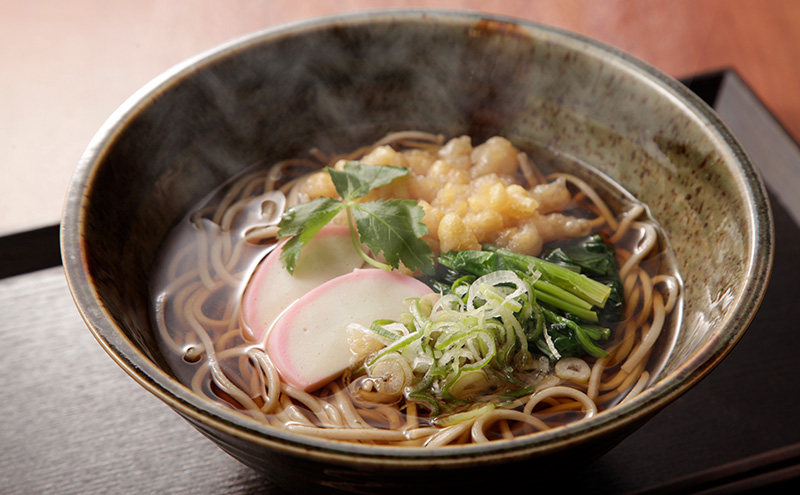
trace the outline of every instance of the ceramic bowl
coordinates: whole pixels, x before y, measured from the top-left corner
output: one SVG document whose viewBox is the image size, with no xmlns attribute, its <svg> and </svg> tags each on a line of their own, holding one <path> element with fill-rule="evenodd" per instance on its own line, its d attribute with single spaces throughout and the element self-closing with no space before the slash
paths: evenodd
<svg viewBox="0 0 800 495">
<path fill-rule="evenodd" d="M 63 260 L 69 285 L 81 314 L 105 351 L 136 381 L 166 403 L 227 452 L 283 486 L 324 487 L 358 491 L 452 484 L 457 480 L 492 479 L 503 471 L 548 472 L 567 462 L 582 463 L 600 456 L 707 375 L 735 345 L 753 318 L 767 286 L 773 251 L 771 216 L 763 183 L 740 145 L 712 110 L 678 82 L 632 57 L 584 37 L 534 23 L 467 12 L 402 10 L 360 13 L 314 20 L 253 33 L 182 63 L 142 88 L 116 111 L 94 137 L 80 161 L 69 188 L 61 229 Z M 377 447 L 314 439 L 271 429 L 196 396 L 174 378 L 156 343 L 150 319 L 148 285 L 157 250 L 172 226 L 192 205 L 221 183 L 259 160 L 297 156 L 314 146 L 324 150 L 350 150 L 394 130 L 421 129 L 450 136 L 469 134 L 477 140 L 499 133 L 517 143 L 539 145 L 590 164 L 646 203 L 668 234 L 685 287 L 682 323 L 673 351 L 650 388 L 626 404 L 572 425 L 509 441 L 434 450 Z"/>
</svg>

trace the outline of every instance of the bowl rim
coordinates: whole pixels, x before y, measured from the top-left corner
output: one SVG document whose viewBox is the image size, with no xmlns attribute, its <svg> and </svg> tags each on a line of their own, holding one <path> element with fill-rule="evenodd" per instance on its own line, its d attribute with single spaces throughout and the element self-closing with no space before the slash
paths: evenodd
<svg viewBox="0 0 800 495">
<path fill-rule="evenodd" d="M 80 159 L 71 179 L 65 200 L 60 231 L 62 260 L 68 285 L 80 314 L 102 348 L 129 376 L 180 414 L 207 429 L 295 455 L 332 462 L 386 465 L 401 461 L 403 467 L 412 468 L 504 460 L 564 449 L 577 439 L 581 442 L 600 436 L 621 425 L 643 420 L 690 389 L 715 367 L 740 339 L 762 302 L 772 267 L 774 235 L 766 186 L 744 150 L 727 126 L 709 106 L 682 84 L 646 63 L 602 42 L 559 28 L 528 20 L 467 10 L 403 8 L 368 10 L 311 18 L 264 29 L 238 37 L 187 59 L 159 75 L 130 96 L 106 121 L 92 139 Z M 629 402 L 570 425 L 531 435 L 489 443 L 437 448 L 376 446 L 320 439 L 271 428 L 197 396 L 150 361 L 120 330 L 104 307 L 87 270 L 83 211 L 95 170 L 127 121 L 184 77 L 237 51 L 274 40 L 336 25 L 343 26 L 395 21 L 470 24 L 487 21 L 513 25 L 527 34 L 573 47 L 617 65 L 685 108 L 705 125 L 710 136 L 719 141 L 729 164 L 735 164 L 739 189 L 747 198 L 752 231 L 746 281 L 736 308 L 720 325 L 725 340 L 714 339 L 706 343 L 687 361 Z"/>
</svg>

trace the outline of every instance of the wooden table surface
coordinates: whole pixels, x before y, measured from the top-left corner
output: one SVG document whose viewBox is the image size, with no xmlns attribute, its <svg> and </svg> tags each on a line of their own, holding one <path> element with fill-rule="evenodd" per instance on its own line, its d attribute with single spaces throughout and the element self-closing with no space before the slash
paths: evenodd
<svg viewBox="0 0 800 495">
<path fill-rule="evenodd" d="M 369 0 L 197 0 L 189 2 L 154 0 L 0 0 L 0 154 L 0 235 L 58 222 L 64 193 L 73 168 L 93 134 L 120 103 L 149 80 L 180 61 L 223 42 L 260 29 L 317 16 L 384 7 L 417 7 L 460 8 L 512 16 L 554 25 L 598 39 L 630 53 L 677 78 L 724 67 L 735 68 L 795 138 L 800 138 L 800 2 L 792 0 L 446 0 L 435 1 Z"/>
<path fill-rule="evenodd" d="M 58 223 L 66 183 L 85 146 L 106 118 L 133 92 L 172 65 L 220 43 L 263 28 L 317 16 L 383 7 L 461 8 L 517 17 L 558 26 L 617 46 L 677 78 L 732 67 L 796 141 L 800 135 L 800 0 L 486 0 L 482 1 L 248 0 L 174 2 L 151 0 L 0 0 L 0 241 L 6 235 Z M 98 346 L 79 317 L 69 295 L 61 268 L 56 267 L 0 280 L 0 337 L 7 352 L 0 354 L 0 447 L 0 493 L 284 493 L 223 453 L 125 375 Z M 704 431 L 709 417 L 688 396 L 660 415 L 634 438 L 588 469 L 582 487 L 597 492 L 596 481 L 609 493 L 636 492 L 644 475 L 655 485 L 671 482 L 671 468 L 688 473 L 718 463 L 731 469 L 693 475 L 693 488 L 711 476 L 743 477 L 739 459 L 755 452 L 770 452 L 769 460 L 747 458 L 747 477 L 778 476 L 785 467 L 795 479 L 800 468 L 800 430 L 783 427 L 800 394 L 777 394 L 773 401 L 743 405 L 733 381 L 747 380 L 752 371 L 746 346 L 768 345 L 775 329 L 789 328 L 780 317 L 795 305 L 791 292 L 777 292 L 782 280 L 791 285 L 800 269 L 793 254 L 800 239 L 800 202 L 779 217 L 780 268 L 767 302 L 779 311 L 764 315 L 732 356 L 691 393 L 716 398 L 721 406 L 713 421 L 736 425 L 732 439 L 719 434 L 708 444 L 682 431 Z M 799 148 L 759 144 L 759 130 L 772 126 L 771 116 L 751 114 L 752 105 L 725 106 L 726 114 L 768 168 L 767 183 L 780 187 L 782 175 L 800 171 Z M 796 390 L 797 363 L 780 362 L 779 379 Z M 637 445 L 660 442 L 663 431 L 675 431 L 661 452 L 640 452 Z M 633 472 L 641 455 L 653 460 L 645 473 Z M 676 493 L 685 493 L 685 480 L 671 486 Z M 53 238 L 43 251 L 58 250 Z M 737 91 L 728 90 L 730 100 L 738 103 Z M 86 379 L 68 379 L 65 369 Z M 7 263 L 0 245 L 0 265 Z M 766 425 L 751 421 L 757 414 Z"/>
</svg>

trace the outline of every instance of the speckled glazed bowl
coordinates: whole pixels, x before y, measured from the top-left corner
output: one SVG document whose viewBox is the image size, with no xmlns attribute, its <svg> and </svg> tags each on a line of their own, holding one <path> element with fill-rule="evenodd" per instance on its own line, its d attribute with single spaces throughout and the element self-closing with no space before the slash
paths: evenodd
<svg viewBox="0 0 800 495">
<path fill-rule="evenodd" d="M 703 378 L 721 361 L 742 335 L 756 312 L 768 281 L 773 250 L 771 216 L 763 184 L 742 149 L 716 115 L 681 84 L 629 56 L 585 38 L 541 25 L 471 13 L 431 11 L 393 11 L 362 13 L 318 20 L 257 32 L 178 65 L 134 95 L 102 127 L 82 157 L 69 189 L 62 225 L 63 260 L 70 287 L 82 315 L 104 349 L 131 376 L 233 456 L 286 487 L 329 487 L 368 492 L 406 486 L 435 489 L 438 483 L 492 479 L 505 469 L 521 470 L 530 475 L 598 457 Z M 270 429 L 197 397 L 174 379 L 156 344 L 148 313 L 148 282 L 155 255 L 167 232 L 189 207 L 223 181 L 260 159 L 272 161 L 304 153 L 312 146 L 331 151 L 349 150 L 394 130 L 420 129 L 452 136 L 468 134 L 478 140 L 497 133 L 517 143 L 540 145 L 589 163 L 647 203 L 668 234 L 685 284 L 683 320 L 674 350 L 651 387 L 629 403 L 566 427 L 510 441 L 435 450 L 365 446 L 309 438 Z M 466 469 L 470 476 L 452 475 Z"/>
</svg>

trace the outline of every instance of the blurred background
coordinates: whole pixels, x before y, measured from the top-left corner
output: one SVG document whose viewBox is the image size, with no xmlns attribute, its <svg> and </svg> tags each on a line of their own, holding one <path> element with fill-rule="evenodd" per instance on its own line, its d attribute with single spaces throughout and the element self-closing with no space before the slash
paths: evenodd
<svg viewBox="0 0 800 495">
<path fill-rule="evenodd" d="M 800 135 L 800 2 L 789 0 L 451 0 L 430 1 L 369 0 L 197 0 L 189 1 L 123 0 L 0 0 L 0 229 L 0 236 L 57 223 L 69 177 L 91 137 L 118 105 L 147 82 L 180 61 L 232 39 L 260 29 L 317 16 L 385 7 L 461 8 L 517 17 L 561 27 L 591 37 L 619 48 L 678 78 L 723 68 L 734 68 L 796 140 Z"/>
</svg>

